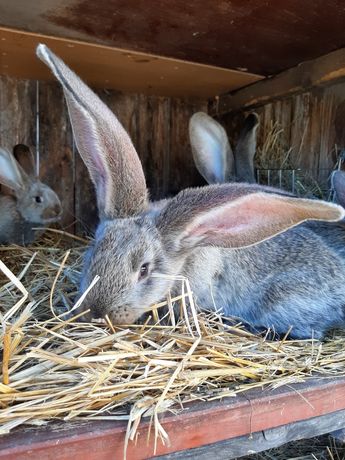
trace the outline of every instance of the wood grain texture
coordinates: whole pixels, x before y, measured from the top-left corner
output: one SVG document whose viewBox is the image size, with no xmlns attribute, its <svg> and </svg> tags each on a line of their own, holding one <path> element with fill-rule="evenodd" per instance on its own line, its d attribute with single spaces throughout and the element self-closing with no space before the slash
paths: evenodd
<svg viewBox="0 0 345 460">
<path fill-rule="evenodd" d="M 63 213 L 62 219 L 59 223 L 64 230 L 73 233 L 75 220 L 73 199 L 74 197 L 74 180 L 72 142 L 72 132 L 69 120 L 66 106 L 64 102 L 62 89 L 60 85 L 56 83 L 52 84 L 40 83 L 39 88 L 40 142 L 40 174 L 43 180 L 47 182 L 58 194 L 62 203 Z"/>
<path fill-rule="evenodd" d="M 208 460 L 213 457 L 219 460 L 228 460 L 264 451 L 265 450 L 278 447 L 289 442 L 323 435 L 337 428 L 345 427 L 345 411 L 341 410 L 333 413 L 305 420 L 262 431 L 249 434 L 248 435 L 234 438 L 201 447 L 156 457 L 157 460 L 189 460 L 193 459 L 204 460 Z M 344 429 L 339 429 L 334 435 L 338 441 L 343 442 L 344 436 Z M 307 458 L 311 460 L 315 460 L 315 456 L 289 458 L 289 460 L 302 460 Z"/>
<path fill-rule="evenodd" d="M 106 87 L 125 92 L 140 93 L 173 97 L 212 97 L 244 86 L 262 78 L 262 76 L 246 72 L 205 65 L 148 54 L 138 53 L 128 49 L 123 49 L 77 40 L 53 37 L 51 34 L 45 35 L 0 27 L 0 74 L 23 79 L 36 79 L 50 81 L 55 81 L 54 76 L 49 70 L 36 56 L 35 49 L 39 43 L 44 43 L 66 62 L 72 69 L 93 87 L 102 88 Z M 0 0 L 0 22 L 3 16 L 3 4 Z M 24 3 L 21 9 L 17 0 L 16 7 L 23 11 Z M 32 11 L 38 2 L 30 5 Z M 4 9 L 8 10 L 8 2 Z M 100 7 L 95 5 L 96 9 Z"/>
<path fill-rule="evenodd" d="M 207 100 L 191 99 L 179 99 L 130 93 L 126 94 L 113 90 L 98 90 L 99 97 L 114 111 L 125 128 L 129 133 L 141 159 L 152 199 L 158 199 L 173 194 L 186 187 L 204 183 L 193 163 L 188 134 L 188 124 L 190 116 L 196 111 L 207 111 Z M 88 234 L 93 232 L 97 223 L 97 213 L 95 193 L 86 168 L 72 142 L 72 132 L 62 91 L 59 85 L 55 83 L 40 82 L 39 87 L 40 111 L 40 147 L 41 159 L 40 166 L 42 179 L 56 191 L 62 201 L 64 212 L 60 225 L 69 232 L 75 231 L 79 234 Z M 0 81 L 0 145 L 11 150 L 16 143 L 23 143 L 35 147 L 35 126 L 36 82 L 9 78 L 1 76 Z"/>
<path fill-rule="evenodd" d="M 187 449 L 197 448 L 205 445 L 262 431 L 266 432 L 268 438 L 272 441 L 280 437 L 284 429 L 279 429 L 275 432 L 267 431 L 273 428 L 345 410 L 345 378 L 333 379 L 316 379 L 303 384 L 262 391 L 258 389 L 234 398 L 227 398 L 220 402 L 198 403 L 192 405 L 182 413 L 161 415 L 160 420 L 170 439 L 170 443 L 165 445 L 158 442 L 156 455 L 163 455 Z M 47 427 L 16 430 L 14 433 L 0 437 L 0 460 L 68 460 L 72 458 L 76 460 L 112 460 L 123 457 L 124 440 L 127 425 L 127 421 L 101 422 L 94 422 L 53 424 Z M 148 428 L 150 424 L 149 420 L 143 420 L 140 426 L 136 444 L 130 442 L 126 458 L 133 460 L 150 458 L 153 454 L 153 443 L 147 443 Z M 342 425 L 334 425 L 335 429 Z"/>
<path fill-rule="evenodd" d="M 33 2 L 0 0 L 0 23 L 7 27 L 71 39 L 77 39 L 108 46 L 209 64 L 225 68 L 242 68 L 264 75 L 271 75 L 302 62 L 332 51 L 344 45 L 344 30 L 345 12 L 341 0 L 328 0 L 326 6 L 324 0 L 265 0 L 233 0 L 229 1 L 219 0 L 174 0 L 157 0 L 150 2 L 143 0 L 100 0 L 94 3 L 87 0 L 37 0 Z M 141 66 L 146 63 L 138 61 Z"/>
<path fill-rule="evenodd" d="M 271 78 L 267 78 L 243 88 L 221 96 L 211 104 L 210 112 L 221 114 L 246 108 L 251 108 L 258 107 L 276 100 L 289 97 L 296 94 L 300 94 L 318 87 L 329 86 L 345 79 L 345 48 L 342 48 L 310 61 L 304 62 L 280 73 Z"/>
<path fill-rule="evenodd" d="M 35 105 L 36 85 L 34 81 L 24 80 L 17 80 L 4 76 L 0 78 L 0 145 L 5 148 L 11 150 L 15 144 L 22 143 L 32 147 L 35 143 Z"/>
<path fill-rule="evenodd" d="M 271 134 L 274 124 L 281 132 L 279 136 L 279 142 L 284 151 L 280 157 L 276 156 L 272 150 L 271 159 L 269 154 L 266 167 L 277 169 L 287 167 L 301 168 L 302 172 L 322 186 L 325 191 L 328 187 L 328 177 L 330 172 L 334 167 L 341 151 L 345 146 L 345 82 L 339 82 L 327 87 L 320 87 L 282 99 L 263 104 L 255 108 L 260 117 L 260 125 L 258 131 L 258 150 L 260 150 Z M 226 114 L 218 114 L 218 118 L 225 126 L 231 139 L 236 139 L 243 120 L 243 111 L 231 111 Z M 261 164 L 261 158 L 257 155 L 255 159 L 255 164 Z M 284 162 L 289 151 L 289 161 Z"/>
</svg>

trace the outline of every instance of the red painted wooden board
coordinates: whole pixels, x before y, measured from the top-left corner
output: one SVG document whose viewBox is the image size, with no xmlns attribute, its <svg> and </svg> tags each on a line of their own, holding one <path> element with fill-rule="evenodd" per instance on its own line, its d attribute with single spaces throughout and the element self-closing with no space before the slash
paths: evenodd
<svg viewBox="0 0 345 460">
<path fill-rule="evenodd" d="M 161 417 L 162 425 L 169 435 L 171 443 L 165 447 L 158 441 L 157 455 L 200 446 L 235 437 L 334 412 L 345 408 L 345 377 L 336 379 L 316 379 L 306 384 L 291 386 L 272 391 L 268 390 L 251 392 L 235 398 L 227 398 L 220 402 L 204 403 L 196 403 L 177 415 L 168 414 Z M 123 458 L 123 449 L 127 422 L 115 422 L 92 422 L 73 424 L 66 423 L 53 424 L 44 428 L 21 429 L 0 438 L 0 460 L 78 460 L 113 460 Z M 138 429 L 139 435 L 136 444 L 130 442 L 126 459 L 135 460 L 153 457 L 153 439 L 147 444 L 148 421 L 144 421 Z"/>
</svg>

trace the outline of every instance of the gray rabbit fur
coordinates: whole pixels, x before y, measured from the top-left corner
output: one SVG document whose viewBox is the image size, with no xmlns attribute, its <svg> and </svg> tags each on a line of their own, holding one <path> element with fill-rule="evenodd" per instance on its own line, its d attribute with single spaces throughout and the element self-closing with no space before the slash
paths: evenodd
<svg viewBox="0 0 345 460">
<path fill-rule="evenodd" d="M 33 159 L 29 150 L 26 146 L 20 145 L 15 147 L 13 154 L 6 150 L 0 148 L 0 183 L 5 186 L 7 190 L 2 188 L 0 194 L 0 210 L 1 214 L 0 223 L 0 244 L 9 244 L 13 243 L 21 245 L 26 245 L 33 242 L 40 232 L 33 229 L 36 227 L 41 227 L 57 221 L 60 217 L 62 212 L 61 204 L 59 199 L 55 192 L 49 187 L 38 179 L 34 173 Z M 22 164 L 31 170 L 27 171 L 23 170 Z"/>
<path fill-rule="evenodd" d="M 247 183 L 216 184 L 199 188 L 187 189 L 160 205 L 149 207 L 144 175 L 136 152 L 127 134 L 115 116 L 83 82 L 56 56 L 44 45 L 38 45 L 37 54 L 50 68 L 63 86 L 76 143 L 96 189 L 98 207 L 101 220 L 93 243 L 86 253 L 80 289 L 80 293 L 84 292 L 97 274 L 101 278 L 86 296 L 83 307 L 92 311 L 86 318 L 108 315 L 114 323 L 130 323 L 138 319 L 148 307 L 165 297 L 170 288 L 173 293 L 180 291 L 180 283 L 160 275 L 187 275 L 200 308 L 221 310 L 224 315 L 234 316 L 258 328 L 273 328 L 278 334 L 284 334 L 292 327 L 291 336 L 302 338 L 314 337 L 321 338 L 329 328 L 345 324 L 344 296 L 345 261 L 333 245 L 302 222 L 321 220 L 335 222 L 344 218 L 344 209 L 340 206 L 320 201 L 295 198 L 275 189 Z"/>
</svg>

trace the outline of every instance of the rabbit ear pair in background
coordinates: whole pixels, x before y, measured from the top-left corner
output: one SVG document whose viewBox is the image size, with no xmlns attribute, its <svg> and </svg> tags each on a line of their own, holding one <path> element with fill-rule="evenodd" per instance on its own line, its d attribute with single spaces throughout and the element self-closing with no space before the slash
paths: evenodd
<svg viewBox="0 0 345 460">
<path fill-rule="evenodd" d="M 28 244 L 34 241 L 38 233 L 32 229 L 38 226 L 47 225 L 58 220 L 61 215 L 62 211 L 60 200 L 53 190 L 37 178 L 35 174 L 35 166 L 33 156 L 29 148 L 22 144 L 18 144 L 14 149 L 13 154 L 4 149 L 0 149 L 0 183 L 8 188 L 11 193 L 1 190 L 0 197 L 0 244 L 8 244 L 12 243 L 21 244 Z"/>
<path fill-rule="evenodd" d="M 249 114 L 246 118 L 234 151 L 233 153 L 225 130 L 222 125 L 205 113 L 199 111 L 191 117 L 189 125 L 189 133 L 194 162 L 199 172 L 204 178 L 208 184 L 224 183 L 229 182 L 240 182 L 255 183 L 254 162 L 254 158 L 256 151 L 256 132 L 259 125 L 259 119 L 256 113 Z M 331 187 L 335 194 L 335 201 L 345 208 L 345 171 L 337 170 L 332 173 L 331 180 Z"/>
<path fill-rule="evenodd" d="M 193 156 L 196 167 L 208 184 L 224 183 L 236 181 L 240 182 L 255 183 L 254 162 L 254 157 L 256 150 L 256 133 L 259 123 L 258 115 L 254 113 L 249 114 L 246 118 L 233 154 L 225 129 L 219 123 L 205 113 L 199 112 L 191 117 L 189 125 L 189 133 Z"/>
<path fill-rule="evenodd" d="M 94 241 L 86 253 L 80 290 L 82 294 L 98 274 L 99 280 L 86 295 L 82 307 L 91 310 L 91 314 L 85 318 L 109 316 L 114 323 L 130 323 L 136 320 L 151 306 L 165 297 L 170 289 L 173 295 L 181 292 L 179 277 L 186 276 L 189 280 L 199 308 L 220 310 L 224 315 L 234 316 L 257 328 L 271 328 L 283 335 L 292 328 L 292 337 L 322 337 L 327 329 L 339 325 L 344 325 L 345 261 L 331 241 L 302 223 L 309 220 L 335 222 L 344 218 L 345 213 L 342 207 L 327 202 L 295 198 L 273 188 L 244 183 L 212 185 L 184 190 L 153 210 L 148 201 L 144 174 L 139 158 L 128 135 L 112 112 L 67 66 L 44 45 L 38 45 L 37 56 L 48 65 L 63 88 L 78 150 L 86 165 L 96 190 L 100 221 Z M 219 174 L 231 176 L 231 169 L 226 158 L 219 169 Z M 332 234 L 338 242 L 344 240 L 344 228 L 340 224 Z"/>
</svg>

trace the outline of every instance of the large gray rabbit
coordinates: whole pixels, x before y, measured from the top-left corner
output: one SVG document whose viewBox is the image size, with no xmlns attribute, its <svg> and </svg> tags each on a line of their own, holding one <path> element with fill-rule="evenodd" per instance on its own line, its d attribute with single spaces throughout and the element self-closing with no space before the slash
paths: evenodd
<svg viewBox="0 0 345 460">
<path fill-rule="evenodd" d="M 189 133 L 193 156 L 196 167 L 208 184 L 217 184 L 231 182 L 235 181 L 240 182 L 255 183 L 254 161 L 254 157 L 256 150 L 256 133 L 259 123 L 259 119 L 256 113 L 249 114 L 246 118 L 237 143 L 233 153 L 225 129 L 215 120 L 204 112 L 197 112 L 191 118 L 189 124 Z"/>
<path fill-rule="evenodd" d="M 188 277 L 200 308 L 221 310 L 224 314 L 237 317 L 257 328 L 268 327 L 283 335 L 292 326 L 292 337 L 322 337 L 326 330 L 345 323 L 344 260 L 324 237 L 301 223 L 309 220 L 338 221 L 345 216 L 343 207 L 320 201 L 294 198 L 278 190 L 253 184 L 240 183 L 216 185 L 184 190 L 161 206 L 150 207 L 142 167 L 129 137 L 115 116 L 100 100 L 69 68 L 44 45 L 38 45 L 37 54 L 51 69 L 63 87 L 78 149 L 88 169 L 96 190 L 100 221 L 94 240 L 86 255 L 80 291 L 84 291 L 96 275 L 100 276 L 98 283 L 87 293 L 83 307 L 90 308 L 92 317 L 101 317 L 108 314 L 114 323 L 129 323 L 138 319 L 148 307 L 166 296 L 169 290 L 180 292 L 180 284 L 172 277 L 182 275 Z"/>
<path fill-rule="evenodd" d="M 33 229 L 36 227 L 45 226 L 58 220 L 61 215 L 62 211 L 60 200 L 54 191 L 35 176 L 31 162 L 31 155 L 26 146 L 18 145 L 13 154 L 4 149 L 0 149 L 0 183 L 11 189 L 11 195 L 2 190 L 0 194 L 0 244 L 8 244 L 12 243 L 24 245 L 29 244 L 33 242 L 38 232 Z M 30 165 L 30 171 L 26 172 L 23 168 L 20 163 Z M 18 162 L 14 156 L 17 156 Z"/>
</svg>

